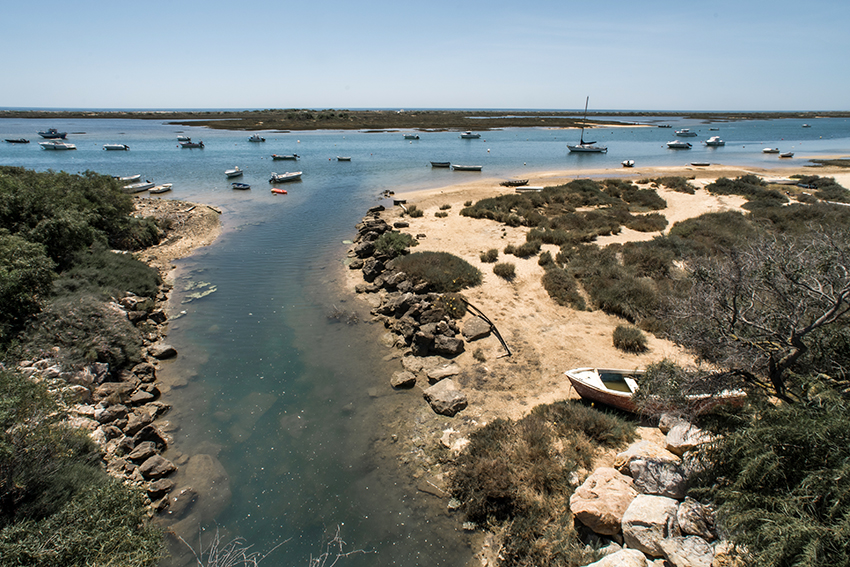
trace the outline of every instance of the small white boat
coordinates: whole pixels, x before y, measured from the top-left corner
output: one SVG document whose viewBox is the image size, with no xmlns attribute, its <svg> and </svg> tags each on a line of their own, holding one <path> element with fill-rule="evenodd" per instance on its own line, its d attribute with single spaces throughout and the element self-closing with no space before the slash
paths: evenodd
<svg viewBox="0 0 850 567">
<path fill-rule="evenodd" d="M 667 142 L 667 147 L 670 149 L 691 149 L 692 145 L 688 142 L 677 140 Z"/>
<path fill-rule="evenodd" d="M 762 149 L 764 150 L 761 151 L 766 154 L 777 154 L 781 151 L 777 148 L 768 148 L 770 147 Z"/>
<path fill-rule="evenodd" d="M 224 174 L 225 172 L 226 177 L 230 178 L 242 176 L 244 172 L 237 166 L 236 165 L 233 169 L 225 170 Z"/>
<path fill-rule="evenodd" d="M 352 158 L 349 156 L 337 156 L 337 160 L 340 161 L 351 161 Z"/>
<path fill-rule="evenodd" d="M 172 183 L 166 183 L 168 184 L 157 185 L 150 189 L 148 193 L 154 194 L 158 194 L 167 192 L 172 190 Z"/>
<path fill-rule="evenodd" d="M 624 168 L 625 167 L 630 168 L 634 166 L 635 162 L 634 160 L 629 159 L 622 162 L 621 162 Z"/>
<path fill-rule="evenodd" d="M 458 171 L 481 171 L 483 167 L 482 165 L 455 165 L 451 165 L 453 170 Z"/>
<path fill-rule="evenodd" d="M 713 136 L 704 142 L 706 146 L 714 147 L 725 146 L 725 142 L 718 136 Z"/>
<path fill-rule="evenodd" d="M 675 131 L 675 134 L 679 137 L 697 137 L 697 132 L 693 132 L 689 129 L 685 128 L 680 130 Z"/>
<path fill-rule="evenodd" d="M 72 144 L 58 140 L 43 142 L 39 143 L 39 144 L 43 149 L 48 150 L 77 150 L 76 146 Z"/>
<path fill-rule="evenodd" d="M 204 144 L 203 141 L 196 142 L 186 141 L 184 142 L 180 142 L 180 146 L 183 148 L 204 148 Z"/>
<path fill-rule="evenodd" d="M 49 139 L 65 139 L 67 135 L 67 132 L 60 132 L 55 128 L 50 128 L 45 131 L 39 131 L 38 133 L 42 138 Z"/>
<path fill-rule="evenodd" d="M 801 126 L 804 128 L 808 128 L 812 127 L 808 124 L 806 123 Z"/>
<path fill-rule="evenodd" d="M 117 151 L 126 151 L 130 149 L 128 145 L 122 144 L 105 144 L 103 147 L 104 150 Z"/>
<path fill-rule="evenodd" d="M 269 181 L 271 183 L 280 183 L 293 181 L 297 180 L 301 178 L 303 172 L 299 171 L 300 172 L 286 172 L 282 174 L 278 174 L 273 172 Z"/>
<path fill-rule="evenodd" d="M 134 182 L 140 180 L 141 174 L 137 174 L 133 175 L 120 177 L 115 177 L 116 180 L 126 183 Z"/>
<path fill-rule="evenodd" d="M 190 142 L 191 140 L 192 139 L 188 136 L 182 135 L 178 135 L 177 137 L 177 141 L 180 142 Z"/>
<path fill-rule="evenodd" d="M 297 160 L 300 156 L 296 154 L 282 155 L 276 154 L 272 154 L 273 161 L 274 160 Z"/>
<path fill-rule="evenodd" d="M 778 156 L 781 158 L 792 158 L 794 154 L 793 152 L 784 152 L 786 153 L 782 153 Z"/>
<path fill-rule="evenodd" d="M 155 187 L 155 183 L 148 181 L 125 185 L 123 188 L 124 192 L 129 193 L 136 193 L 144 191 Z"/>
<path fill-rule="evenodd" d="M 481 137 L 480 134 L 474 133 L 470 131 L 467 131 L 459 136 L 463 139 L 478 139 Z"/>
<path fill-rule="evenodd" d="M 407 140 L 419 140 L 420 138 L 421 137 L 417 134 L 404 134 L 404 139 Z"/>
<path fill-rule="evenodd" d="M 258 143 L 261 142 L 265 142 L 265 137 L 261 137 L 257 134 L 251 135 L 248 139 L 249 142 L 254 142 Z"/>
</svg>

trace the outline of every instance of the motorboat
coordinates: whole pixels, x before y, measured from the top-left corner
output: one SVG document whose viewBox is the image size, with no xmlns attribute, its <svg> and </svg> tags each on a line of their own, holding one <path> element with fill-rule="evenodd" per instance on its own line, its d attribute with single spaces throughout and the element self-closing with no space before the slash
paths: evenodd
<svg viewBox="0 0 850 567">
<path fill-rule="evenodd" d="M 771 148 L 767 147 L 762 150 L 763 153 L 768 154 L 777 154 L 781 151 L 777 148 Z"/>
<path fill-rule="evenodd" d="M 52 141 L 40 142 L 39 144 L 43 149 L 48 150 L 75 150 L 77 149 L 75 145 L 59 140 L 54 140 Z"/>
<path fill-rule="evenodd" d="M 156 186 L 152 181 L 146 181 L 144 182 L 140 182 L 127 185 L 124 186 L 123 189 L 125 193 L 136 193 L 148 190 Z"/>
<path fill-rule="evenodd" d="M 677 140 L 667 142 L 667 147 L 670 149 L 691 149 L 692 145 L 688 142 Z"/>
<path fill-rule="evenodd" d="M 583 141 L 583 133 L 585 128 L 584 123 L 586 121 L 587 111 L 589 100 L 589 95 L 586 99 L 586 104 L 584 118 L 582 125 L 580 137 L 580 143 L 576 145 L 568 145 L 568 150 L 573 153 L 607 153 L 608 148 L 604 146 L 597 146 L 595 141 Z"/>
<path fill-rule="evenodd" d="M 6 142 L 16 144 L 26 144 L 30 143 L 30 141 L 26 139 L 22 138 L 17 138 L 19 139 L 5 139 Z"/>
<path fill-rule="evenodd" d="M 451 165 L 452 169 L 456 171 L 481 171 L 483 167 L 482 165 Z"/>
<path fill-rule="evenodd" d="M 431 161 L 430 163 L 432 167 L 437 168 L 449 168 L 451 164 L 449 163 L 451 162 L 443 162 Z"/>
<path fill-rule="evenodd" d="M 186 141 L 184 142 L 180 142 L 180 146 L 183 148 L 204 148 L 204 144 L 203 141 L 195 142 L 190 141 Z"/>
<path fill-rule="evenodd" d="M 67 132 L 60 132 L 54 128 L 50 128 L 45 131 L 39 131 L 38 133 L 42 138 L 49 139 L 65 139 L 67 135 Z"/>
<path fill-rule="evenodd" d="M 225 170 L 224 174 L 225 172 L 226 177 L 230 178 L 242 176 L 244 172 L 237 166 L 236 165 L 233 169 Z"/>
<path fill-rule="evenodd" d="M 805 123 L 801 126 L 804 128 L 810 128 L 811 126 L 809 124 Z"/>
<path fill-rule="evenodd" d="M 177 141 L 180 142 L 189 142 L 191 141 L 191 137 L 183 135 L 178 135 L 177 137 Z"/>
<path fill-rule="evenodd" d="M 140 180 L 141 174 L 137 174 L 133 175 L 120 177 L 116 177 L 114 178 L 121 182 L 128 183 L 135 182 Z"/>
<path fill-rule="evenodd" d="M 232 189 L 239 190 L 246 190 L 251 188 L 251 187 L 248 183 L 232 182 L 231 185 Z"/>
<path fill-rule="evenodd" d="M 249 143 L 250 142 L 254 142 L 258 143 L 261 142 L 265 142 L 265 138 L 261 137 L 257 134 L 254 134 L 248 138 Z"/>
<path fill-rule="evenodd" d="M 634 167 L 635 161 L 630 159 L 628 159 L 621 162 L 623 166 L 629 168 Z"/>
<path fill-rule="evenodd" d="M 704 142 L 706 146 L 714 147 L 725 146 L 725 142 L 718 136 L 713 136 Z"/>
<path fill-rule="evenodd" d="M 478 139 L 482 136 L 480 134 L 471 132 L 472 131 L 466 131 L 460 135 L 460 138 L 465 139 Z"/>
<path fill-rule="evenodd" d="M 104 144 L 103 149 L 113 151 L 126 151 L 130 149 L 128 145 L 122 144 Z"/>
<path fill-rule="evenodd" d="M 782 153 L 778 156 L 781 158 L 792 158 L 794 154 L 793 152 L 784 152 L 786 153 Z"/>
<path fill-rule="evenodd" d="M 296 154 L 282 155 L 276 154 L 272 154 L 273 161 L 274 160 L 296 160 L 300 157 Z"/>
<path fill-rule="evenodd" d="M 419 140 L 420 138 L 421 137 L 417 134 L 404 134 L 404 139 L 407 140 Z"/>
<path fill-rule="evenodd" d="M 149 193 L 154 194 L 159 194 L 171 191 L 173 184 L 169 183 L 164 184 L 155 186 L 149 190 Z"/>
<path fill-rule="evenodd" d="M 675 134 L 679 137 L 696 137 L 698 133 L 694 132 L 693 133 L 690 129 L 684 128 L 683 129 L 675 131 Z"/>
<path fill-rule="evenodd" d="M 287 190 L 279 188 L 272 188 L 271 191 L 272 193 L 279 194 L 287 194 Z"/>
<path fill-rule="evenodd" d="M 286 172 L 282 174 L 272 173 L 268 183 L 278 183 L 289 182 L 297 180 L 301 178 L 303 172 L 299 171 L 300 172 Z"/>
<path fill-rule="evenodd" d="M 337 156 L 337 160 L 340 161 L 351 161 L 352 158 L 349 156 Z"/>
<path fill-rule="evenodd" d="M 671 128 L 673 127 L 669 124 L 660 124 L 656 126 L 659 128 Z"/>
</svg>

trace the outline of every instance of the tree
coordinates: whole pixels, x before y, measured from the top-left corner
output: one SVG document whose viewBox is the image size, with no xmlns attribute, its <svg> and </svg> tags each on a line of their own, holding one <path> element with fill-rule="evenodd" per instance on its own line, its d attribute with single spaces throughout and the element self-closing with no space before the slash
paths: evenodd
<svg viewBox="0 0 850 567">
<path fill-rule="evenodd" d="M 4 342 L 33 315 L 38 312 L 51 288 L 51 284 L 55 275 L 53 271 L 53 262 L 47 257 L 43 246 L 29 242 L 22 238 L 8 233 L 5 229 L 0 229 L 0 342 Z"/>
</svg>

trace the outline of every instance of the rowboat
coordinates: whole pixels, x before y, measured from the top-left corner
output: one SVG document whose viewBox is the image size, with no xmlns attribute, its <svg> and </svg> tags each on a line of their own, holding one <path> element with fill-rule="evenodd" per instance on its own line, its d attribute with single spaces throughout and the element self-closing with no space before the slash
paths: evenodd
<svg viewBox="0 0 850 567">
<path fill-rule="evenodd" d="M 124 186 L 123 189 L 125 193 L 136 193 L 144 191 L 155 187 L 155 183 L 148 181 L 144 182 L 140 182 L 127 185 Z"/>
<path fill-rule="evenodd" d="M 229 178 L 238 177 L 243 175 L 243 171 L 237 166 L 236 165 L 233 169 L 225 170 L 225 175 Z"/>
<path fill-rule="evenodd" d="M 265 138 L 260 136 L 256 134 L 253 135 L 248 138 L 249 143 L 250 142 L 254 142 L 258 143 L 261 142 L 265 142 Z"/>
<path fill-rule="evenodd" d="M 431 161 L 430 163 L 432 167 L 437 168 L 449 168 L 451 164 L 449 163 L 451 162 L 439 162 Z"/>
<path fill-rule="evenodd" d="M 421 137 L 417 134 L 404 134 L 404 139 L 407 140 L 419 140 L 420 138 Z"/>
<path fill-rule="evenodd" d="M 351 157 L 343 156 L 337 156 L 337 160 L 340 161 L 351 161 Z"/>
<path fill-rule="evenodd" d="M 625 167 L 630 168 L 634 166 L 635 163 L 634 160 L 629 159 L 622 162 L 621 162 L 624 168 Z"/>
<path fill-rule="evenodd" d="M 75 150 L 77 149 L 75 145 L 62 141 L 57 140 L 53 141 L 50 141 L 38 143 L 42 148 L 46 150 Z"/>
<path fill-rule="evenodd" d="M 186 142 L 181 142 L 180 145 L 183 148 L 204 148 L 204 143 L 201 141 L 197 142 L 185 141 Z"/>
<path fill-rule="evenodd" d="M 231 185 L 232 189 L 239 190 L 246 190 L 251 188 L 251 187 L 248 183 L 232 182 Z"/>
<path fill-rule="evenodd" d="M 287 194 L 287 191 L 284 189 L 276 188 L 272 188 L 271 191 L 272 193 L 279 194 Z"/>
<path fill-rule="evenodd" d="M 452 169 L 456 171 L 481 171 L 483 167 L 482 165 L 451 165 Z"/>
<path fill-rule="evenodd" d="M 122 144 L 104 144 L 103 148 L 104 150 L 119 151 L 126 151 L 130 149 L 128 145 Z"/>
<path fill-rule="evenodd" d="M 583 141 L 584 122 L 586 120 L 589 97 L 587 97 L 584 118 L 582 125 L 580 137 L 580 143 L 576 145 L 568 145 L 568 150 L 572 153 L 607 153 L 607 147 L 595 145 L 595 141 Z"/>
<path fill-rule="evenodd" d="M 473 133 L 470 131 L 467 131 L 459 136 L 463 139 L 479 139 L 481 135 L 477 133 Z"/>
<path fill-rule="evenodd" d="M 274 160 L 297 160 L 300 156 L 296 155 L 298 154 L 282 155 L 276 154 L 272 154 L 273 161 Z"/>
<path fill-rule="evenodd" d="M 707 167 L 711 165 L 710 162 L 691 162 L 692 167 L 693 166 L 700 167 Z"/>
<path fill-rule="evenodd" d="M 511 187 L 519 187 L 524 186 L 528 184 L 528 179 L 524 179 L 522 180 L 507 180 L 500 183 L 500 186 Z"/>
<path fill-rule="evenodd" d="M 667 147 L 670 149 L 689 149 L 693 146 L 690 143 L 677 140 L 667 142 Z"/>
<path fill-rule="evenodd" d="M 180 142 L 187 142 L 191 141 L 191 138 L 187 136 L 183 135 L 178 135 L 177 137 L 177 141 Z"/>
<path fill-rule="evenodd" d="M 781 151 L 777 148 L 771 148 L 767 147 L 762 150 L 763 153 L 768 154 L 777 154 Z"/>
<path fill-rule="evenodd" d="M 140 180 L 141 174 L 137 174 L 133 175 L 120 177 L 114 177 L 119 181 L 127 183 L 134 182 Z"/>
<path fill-rule="evenodd" d="M 158 194 L 167 192 L 172 190 L 172 186 L 171 182 L 166 184 L 158 185 L 150 189 L 148 193 L 154 194 Z"/>
<path fill-rule="evenodd" d="M 280 183 L 293 181 L 297 180 L 301 178 L 303 172 L 299 171 L 300 172 L 286 172 L 282 174 L 272 173 L 270 178 L 269 183 Z"/>
<path fill-rule="evenodd" d="M 38 133 L 42 138 L 49 139 L 65 139 L 67 135 L 67 132 L 59 132 L 56 128 L 51 128 L 45 131 L 39 131 Z"/>
<path fill-rule="evenodd" d="M 794 154 L 793 152 L 784 152 L 786 153 L 782 153 L 778 156 L 781 158 L 792 158 Z"/>
<path fill-rule="evenodd" d="M 22 138 L 18 138 L 20 139 L 5 139 L 6 142 L 16 144 L 25 144 L 30 143 L 30 141 L 26 139 Z"/>
</svg>

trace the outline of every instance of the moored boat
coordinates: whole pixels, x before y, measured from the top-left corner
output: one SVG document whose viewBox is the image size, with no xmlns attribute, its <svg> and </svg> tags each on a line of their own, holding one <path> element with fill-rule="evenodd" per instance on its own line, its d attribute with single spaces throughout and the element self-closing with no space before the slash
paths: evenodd
<svg viewBox="0 0 850 567">
<path fill-rule="evenodd" d="M 271 191 L 272 193 L 279 194 L 287 194 L 287 190 L 279 188 L 272 188 Z"/>
<path fill-rule="evenodd" d="M 297 180 L 301 178 L 303 172 L 299 171 L 300 172 L 286 172 L 282 174 L 272 173 L 268 183 L 280 183 L 293 181 Z"/>
<path fill-rule="evenodd" d="M 167 192 L 171 191 L 173 184 L 169 183 L 157 185 L 149 189 L 149 193 L 154 194 L 158 194 Z"/>
<path fill-rule="evenodd" d="M 39 131 L 38 133 L 42 138 L 49 139 L 65 139 L 67 135 L 67 132 L 60 132 L 55 128 L 50 128 L 45 131 Z"/>
<path fill-rule="evenodd" d="M 248 141 L 257 143 L 261 142 L 265 142 L 265 138 L 258 135 L 258 134 L 254 134 L 248 138 Z"/>
<path fill-rule="evenodd" d="M 718 136 L 713 136 L 704 142 L 706 146 L 713 147 L 725 146 L 725 142 Z"/>
<path fill-rule="evenodd" d="M 781 158 L 792 158 L 794 154 L 793 152 L 784 152 L 786 153 L 782 153 L 778 156 Z"/>
<path fill-rule="evenodd" d="M 452 169 L 456 171 L 481 171 L 483 167 L 482 165 L 451 165 Z"/>
<path fill-rule="evenodd" d="M 297 154 L 292 154 L 286 155 L 272 154 L 273 161 L 274 160 L 297 160 L 300 156 Z"/>
<path fill-rule="evenodd" d="M 230 178 L 242 176 L 244 172 L 237 166 L 236 165 L 233 169 L 225 170 L 224 174 L 225 172 L 226 177 Z"/>
<path fill-rule="evenodd" d="M 420 138 L 421 137 L 417 134 L 404 134 L 404 139 L 407 140 L 419 140 Z"/>
<path fill-rule="evenodd" d="M 780 152 L 779 148 L 773 148 L 767 147 L 762 150 L 763 153 L 768 154 L 776 154 L 780 153 Z"/>
<path fill-rule="evenodd" d="M 340 161 L 351 161 L 352 158 L 349 156 L 337 156 L 337 160 Z"/>
<path fill-rule="evenodd" d="M 183 148 L 204 148 L 204 144 L 203 141 L 195 142 L 188 141 L 184 142 L 181 142 L 180 145 Z"/>
<path fill-rule="evenodd" d="M 17 138 L 19 139 L 5 139 L 6 142 L 16 144 L 26 144 L 30 143 L 30 141 L 26 139 L 22 138 Z"/>
<path fill-rule="evenodd" d="M 675 131 L 675 134 L 679 137 L 696 137 L 698 133 L 694 132 L 693 133 L 690 129 L 684 128 L 679 130 Z"/>
<path fill-rule="evenodd" d="M 126 151 L 130 149 L 128 145 L 122 144 L 104 144 L 103 149 L 113 151 Z"/>
<path fill-rule="evenodd" d="M 154 183 L 150 181 L 146 181 L 144 182 L 140 182 L 127 185 L 123 187 L 124 192 L 129 193 L 136 193 L 144 191 L 155 187 Z"/>
<path fill-rule="evenodd" d="M 126 183 L 133 182 L 140 180 L 141 174 L 134 174 L 136 175 L 124 176 L 116 176 L 115 179 L 122 182 Z"/>
<path fill-rule="evenodd" d="M 693 146 L 690 143 L 678 140 L 667 142 L 667 147 L 670 149 L 689 149 Z"/>
<path fill-rule="evenodd" d="M 239 190 L 246 190 L 251 188 L 251 187 L 248 183 L 232 182 L 231 185 L 232 189 Z"/>
<path fill-rule="evenodd" d="M 430 163 L 432 167 L 437 168 L 449 168 L 451 164 L 450 162 L 443 162 L 431 161 Z"/>
<path fill-rule="evenodd" d="M 472 131 L 466 131 L 459 136 L 463 139 L 478 139 L 482 136 L 480 134 L 471 132 Z"/>
<path fill-rule="evenodd" d="M 76 146 L 72 144 L 58 140 L 51 140 L 53 141 L 41 142 L 39 144 L 43 149 L 48 150 L 77 150 Z"/>
<path fill-rule="evenodd" d="M 586 121 L 587 111 L 589 100 L 589 95 L 586 99 L 586 104 L 583 122 L 582 123 L 580 138 L 580 143 L 576 145 L 567 145 L 569 152 L 574 153 L 607 153 L 608 148 L 604 146 L 597 146 L 595 141 L 583 141 L 583 133 L 585 128 L 584 123 Z"/>
<path fill-rule="evenodd" d="M 634 167 L 635 161 L 630 159 L 628 159 L 621 162 L 623 166 L 629 168 Z"/>
<path fill-rule="evenodd" d="M 177 141 L 180 142 L 187 142 L 191 141 L 191 137 L 183 135 L 178 135 L 177 137 Z"/>
</svg>

